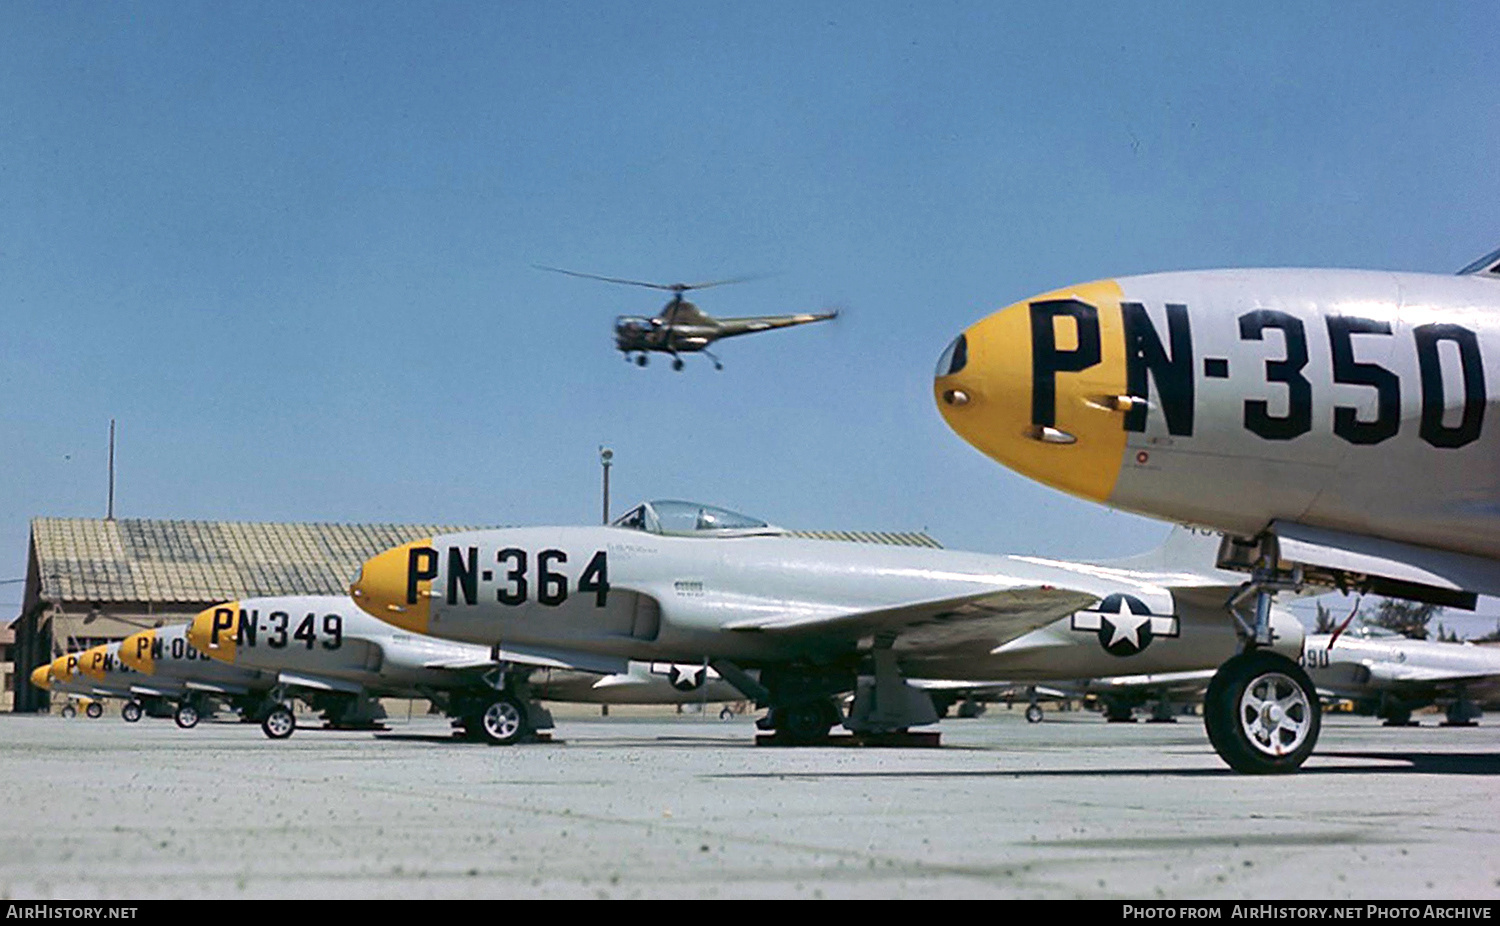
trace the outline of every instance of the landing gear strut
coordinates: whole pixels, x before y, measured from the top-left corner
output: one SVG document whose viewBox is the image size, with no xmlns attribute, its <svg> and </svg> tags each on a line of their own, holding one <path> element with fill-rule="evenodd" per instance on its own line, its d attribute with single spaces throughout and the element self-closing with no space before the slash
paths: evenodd
<svg viewBox="0 0 1500 926">
<path fill-rule="evenodd" d="M 1320 730 L 1321 707 L 1316 690 L 1306 672 L 1289 658 L 1272 651 L 1271 604 L 1277 591 L 1296 589 L 1303 585 L 1300 566 L 1290 571 L 1278 568 L 1279 556 L 1275 537 L 1264 536 L 1250 549 L 1228 537 L 1219 557 L 1221 563 L 1255 564 L 1249 581 L 1226 603 L 1241 638 L 1242 651 L 1221 665 L 1208 686 L 1204 706 L 1205 729 L 1218 755 L 1232 768 L 1244 774 L 1282 774 L 1295 772 L 1314 750 Z M 1254 601 L 1253 613 L 1247 606 Z"/>
</svg>

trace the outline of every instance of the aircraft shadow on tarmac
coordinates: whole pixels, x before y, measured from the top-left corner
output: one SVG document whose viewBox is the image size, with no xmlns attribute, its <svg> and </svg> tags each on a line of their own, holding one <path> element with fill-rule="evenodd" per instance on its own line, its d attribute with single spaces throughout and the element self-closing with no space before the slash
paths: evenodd
<svg viewBox="0 0 1500 926">
<path fill-rule="evenodd" d="M 1032 778 L 1112 777 L 1117 778 L 1172 776 L 1196 778 L 1241 777 L 1237 772 L 1226 767 L 1202 769 L 1084 768 L 1077 769 L 910 771 L 830 771 L 727 773 L 704 777 L 729 779 L 824 778 L 981 778 L 985 777 Z M 1314 754 L 1317 759 L 1347 759 L 1401 764 L 1379 765 L 1359 765 L 1324 767 L 1318 764 L 1301 767 L 1297 775 L 1441 774 L 1447 775 L 1500 776 L 1500 753 L 1323 752 Z"/>
</svg>

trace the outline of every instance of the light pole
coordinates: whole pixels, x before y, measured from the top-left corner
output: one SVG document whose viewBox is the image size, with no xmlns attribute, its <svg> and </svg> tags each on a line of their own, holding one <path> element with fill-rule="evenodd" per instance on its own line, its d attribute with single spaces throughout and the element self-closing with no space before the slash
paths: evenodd
<svg viewBox="0 0 1500 926">
<path fill-rule="evenodd" d="M 608 525 L 610 521 L 610 468 L 612 463 L 613 451 L 602 445 L 599 448 L 599 457 L 602 469 L 603 479 L 603 506 L 602 523 Z"/>
</svg>

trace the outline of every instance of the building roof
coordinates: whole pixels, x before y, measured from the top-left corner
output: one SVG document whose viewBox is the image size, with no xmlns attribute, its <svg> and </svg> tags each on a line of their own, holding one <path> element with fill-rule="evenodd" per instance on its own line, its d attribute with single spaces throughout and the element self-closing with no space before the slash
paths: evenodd
<svg viewBox="0 0 1500 926">
<path fill-rule="evenodd" d="M 470 528 L 436 525 L 293 523 L 36 518 L 31 525 L 40 583 L 40 599 L 56 602 L 208 602 L 263 595 L 342 594 L 364 561 L 385 549 L 431 535 Z"/>
<path fill-rule="evenodd" d="M 52 602 L 111 602 L 202 603 L 257 596 L 343 594 L 364 561 L 385 550 L 416 539 L 475 528 L 447 525 L 237 522 L 120 519 L 34 518 L 31 525 L 39 582 L 39 599 Z M 924 533 L 792 531 L 791 535 L 805 538 L 937 548 L 941 545 Z"/>
</svg>

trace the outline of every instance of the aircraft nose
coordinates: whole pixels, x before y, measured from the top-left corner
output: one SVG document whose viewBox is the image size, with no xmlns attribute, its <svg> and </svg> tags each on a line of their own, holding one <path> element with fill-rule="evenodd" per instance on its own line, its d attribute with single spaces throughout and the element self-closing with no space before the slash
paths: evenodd
<svg viewBox="0 0 1500 926">
<path fill-rule="evenodd" d="M 34 669 L 30 675 L 30 683 L 35 687 L 44 690 L 50 690 L 51 686 L 50 665 L 43 665 Z"/>
<path fill-rule="evenodd" d="M 427 633 L 430 612 L 432 579 L 436 577 L 438 558 L 430 537 L 385 551 L 366 561 L 350 586 L 350 596 L 362 610 L 383 621 L 417 633 Z"/>
<path fill-rule="evenodd" d="M 121 643 L 119 653 L 120 661 L 130 668 L 147 675 L 154 674 L 154 662 L 152 649 L 155 637 L 155 630 L 144 630 L 126 637 Z"/>
<path fill-rule="evenodd" d="M 954 340 L 940 358 L 934 381 L 934 397 L 945 422 L 976 449 L 1026 476 L 1095 501 L 1109 500 L 1125 454 L 1124 405 L 1126 390 L 1125 346 L 1119 283 L 1107 280 L 1045 294 L 1006 307 L 971 326 Z"/>
<path fill-rule="evenodd" d="M 189 626 L 187 634 L 189 641 L 195 648 L 213 658 L 231 664 L 235 662 L 237 638 L 241 611 L 238 601 L 230 601 L 205 610 L 195 616 Z"/>
</svg>

